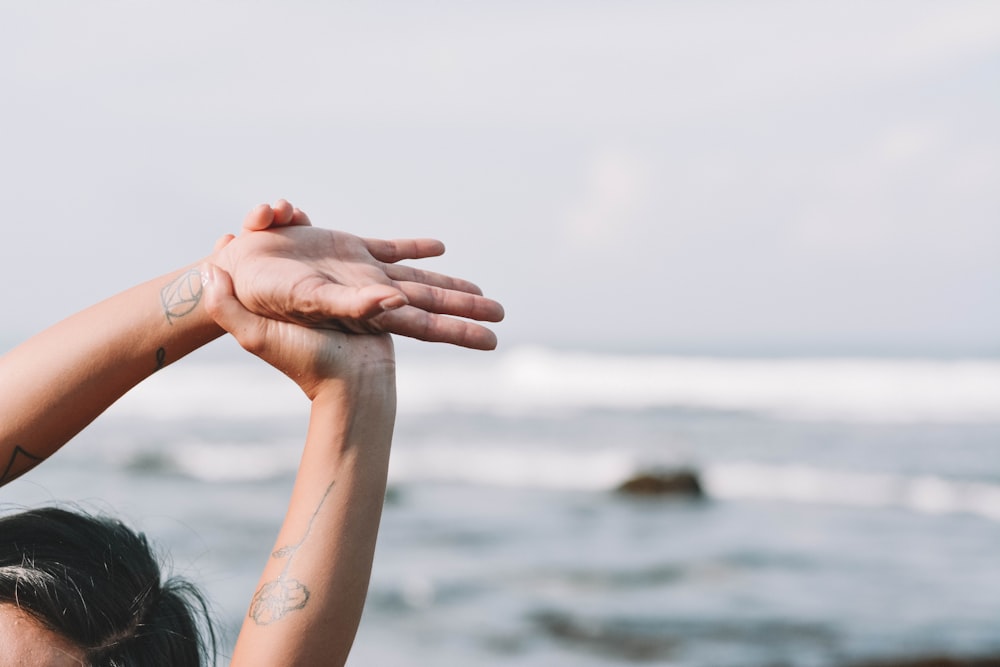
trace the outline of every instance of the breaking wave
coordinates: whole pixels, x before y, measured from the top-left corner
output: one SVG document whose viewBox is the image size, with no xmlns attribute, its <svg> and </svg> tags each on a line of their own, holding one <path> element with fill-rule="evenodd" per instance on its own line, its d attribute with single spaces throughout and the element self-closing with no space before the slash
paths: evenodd
<svg viewBox="0 0 1000 667">
<path fill-rule="evenodd" d="M 742 412 L 783 419 L 905 423 L 933 422 L 950 423 L 1000 422 L 1000 360 L 854 359 L 797 358 L 767 359 L 611 355 L 563 352 L 525 346 L 503 353 L 474 356 L 464 352 L 402 360 L 399 371 L 399 408 L 401 413 L 463 411 L 507 415 L 554 414 L 596 409 L 621 410 L 674 409 Z M 269 367 L 245 363 L 192 363 L 165 370 L 121 400 L 113 410 L 118 414 L 171 419 L 183 416 L 266 417 L 305 414 L 309 405 L 291 381 Z"/>
<path fill-rule="evenodd" d="M 908 475 L 834 469 L 802 464 L 729 463 L 708 464 L 697 472 L 708 499 L 724 501 L 760 501 L 837 506 L 855 508 L 896 508 L 924 514 L 968 514 L 1000 522 L 1000 484 L 932 475 Z M 612 448 L 577 452 L 573 449 L 479 444 L 472 446 L 437 444 L 395 448 L 388 473 L 390 484 L 451 483 L 559 491 L 610 492 L 628 479 L 649 469 L 647 464 L 630 454 Z M 208 481 L 252 481 L 294 474 L 298 460 L 296 444 L 290 441 L 282 444 L 258 445 L 182 442 L 168 453 L 158 453 L 156 468 Z M 124 462 L 129 467 L 148 464 L 141 455 L 134 461 Z"/>
</svg>

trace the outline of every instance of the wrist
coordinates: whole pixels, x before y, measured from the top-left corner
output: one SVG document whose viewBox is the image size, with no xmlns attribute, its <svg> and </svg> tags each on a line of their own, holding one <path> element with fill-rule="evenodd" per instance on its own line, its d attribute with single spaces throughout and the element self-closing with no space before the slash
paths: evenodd
<svg viewBox="0 0 1000 667">
<path fill-rule="evenodd" d="M 171 333 L 176 335 L 188 331 L 201 331 L 211 339 L 225 333 L 206 310 L 204 303 L 204 286 L 199 264 L 194 264 L 179 270 L 167 276 L 159 285 L 159 308 L 161 315 L 170 326 Z"/>
<path fill-rule="evenodd" d="M 322 349 L 313 359 L 308 374 L 310 378 L 307 386 L 299 380 L 300 385 L 311 400 L 321 399 L 336 402 L 346 398 L 367 399 L 384 399 L 387 395 L 395 396 L 396 365 L 391 337 L 387 335 L 353 334 L 336 334 L 324 343 Z"/>
<path fill-rule="evenodd" d="M 355 451 L 386 451 L 391 442 L 396 410 L 396 397 L 394 373 L 383 369 L 349 379 L 344 378 L 322 382 L 312 401 L 309 431 L 327 432 L 326 446 L 344 453 Z"/>
<path fill-rule="evenodd" d="M 352 409 L 363 407 L 370 410 L 395 404 L 396 391 L 395 374 L 395 363 L 391 361 L 384 361 L 351 369 L 338 376 L 319 379 L 307 393 L 314 405 L 321 407 L 346 407 Z"/>
</svg>

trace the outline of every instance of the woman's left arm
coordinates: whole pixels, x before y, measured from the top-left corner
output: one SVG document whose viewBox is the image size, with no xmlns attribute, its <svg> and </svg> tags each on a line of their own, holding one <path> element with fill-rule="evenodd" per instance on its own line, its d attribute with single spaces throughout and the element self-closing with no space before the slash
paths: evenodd
<svg viewBox="0 0 1000 667">
<path fill-rule="evenodd" d="M 258 206 L 248 217 L 241 237 L 225 236 L 207 259 L 229 273 L 236 282 L 240 300 L 259 315 L 324 328 L 392 333 L 487 350 L 497 344 L 493 333 L 473 320 L 500 321 L 504 309 L 467 281 L 403 266 L 397 261 L 435 256 L 444 252 L 441 242 L 425 239 L 377 240 L 311 227 L 303 214 L 282 201 L 274 207 Z M 208 315 L 202 303 L 203 285 L 199 269 L 201 261 L 129 289 L 64 320 L 0 357 L 0 487 L 47 458 L 140 381 L 224 333 Z"/>
<path fill-rule="evenodd" d="M 8 483 L 47 458 L 141 380 L 224 333 L 206 313 L 201 301 L 203 287 L 197 263 L 132 288 L 84 310 L 38 334 L 0 358 L 0 485 Z"/>
</svg>

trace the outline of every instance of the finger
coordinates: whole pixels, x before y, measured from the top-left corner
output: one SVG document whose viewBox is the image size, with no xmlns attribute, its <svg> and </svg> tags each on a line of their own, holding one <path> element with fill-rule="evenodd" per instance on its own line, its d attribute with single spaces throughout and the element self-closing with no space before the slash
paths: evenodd
<svg viewBox="0 0 1000 667">
<path fill-rule="evenodd" d="M 421 283 L 425 285 L 463 292 L 481 296 L 483 291 L 475 284 L 465 280 L 403 265 L 391 264 L 384 264 L 382 268 L 386 275 L 393 281 Z"/>
<path fill-rule="evenodd" d="M 482 296 L 466 292 L 434 287 L 415 282 L 403 281 L 395 284 L 408 298 L 410 305 L 432 313 L 452 315 L 481 321 L 498 322 L 504 319 L 504 309 L 500 303 Z"/>
<path fill-rule="evenodd" d="M 205 263 L 200 268 L 204 289 L 204 302 L 206 310 L 221 327 L 233 335 L 242 346 L 249 351 L 256 353 L 264 342 L 264 319 L 246 310 L 235 296 L 233 284 L 230 275 L 212 263 Z"/>
<path fill-rule="evenodd" d="M 304 212 L 297 208 L 294 208 L 291 222 L 289 224 L 291 225 L 308 226 L 312 225 L 311 221 L 308 216 Z"/>
<path fill-rule="evenodd" d="M 243 224 L 244 231 L 258 231 L 266 229 L 271 226 L 274 219 L 274 212 L 270 205 L 266 204 L 261 204 L 254 208 L 245 218 Z"/>
<path fill-rule="evenodd" d="M 445 246 L 441 241 L 433 239 L 400 239 L 392 240 L 370 239 L 362 239 L 370 253 L 379 261 L 391 263 L 406 259 L 418 259 L 439 256 L 445 252 Z"/>
<path fill-rule="evenodd" d="M 407 306 L 386 313 L 379 318 L 378 322 L 381 329 L 388 332 L 428 342 L 439 342 L 479 350 L 494 350 L 497 345 L 496 335 L 490 330 L 476 323 L 426 312 L 411 306 Z"/>
<path fill-rule="evenodd" d="M 294 214 L 294 209 L 290 203 L 284 199 L 278 199 L 272 207 L 274 213 L 273 226 L 287 226 L 292 222 Z"/>
<path fill-rule="evenodd" d="M 220 250 L 230 243 L 235 237 L 233 234 L 226 234 L 218 239 L 215 244 L 213 248 L 213 252 L 216 252 Z"/>
<path fill-rule="evenodd" d="M 407 296 L 398 289 L 390 285 L 374 284 L 359 288 L 347 287 L 331 283 L 327 283 L 316 290 L 295 307 L 295 312 L 309 322 L 320 323 L 325 321 L 342 319 L 357 320 L 365 320 L 402 307 L 408 304 Z"/>
</svg>

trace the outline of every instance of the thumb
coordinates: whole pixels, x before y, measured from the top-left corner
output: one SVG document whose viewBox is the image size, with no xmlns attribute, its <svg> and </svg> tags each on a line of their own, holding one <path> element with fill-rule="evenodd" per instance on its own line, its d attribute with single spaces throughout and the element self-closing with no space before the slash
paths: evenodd
<svg viewBox="0 0 1000 667">
<path fill-rule="evenodd" d="M 242 347 L 252 352 L 259 350 L 264 341 L 264 332 L 263 319 L 247 310 L 235 296 L 233 283 L 229 274 L 214 264 L 206 262 L 200 266 L 200 270 L 204 293 L 204 303 L 206 310 L 218 325 L 234 336 Z"/>
<path fill-rule="evenodd" d="M 328 319 L 366 320 L 388 311 L 397 309 L 409 303 L 405 293 L 390 285 L 374 284 L 359 288 L 349 287 L 332 283 L 328 283 L 317 290 L 315 294 L 321 316 Z"/>
</svg>

